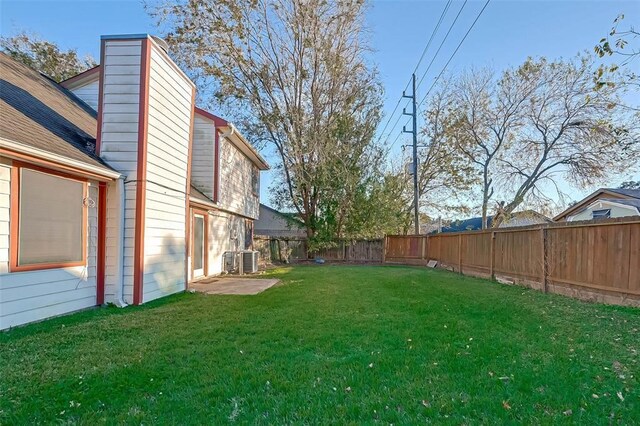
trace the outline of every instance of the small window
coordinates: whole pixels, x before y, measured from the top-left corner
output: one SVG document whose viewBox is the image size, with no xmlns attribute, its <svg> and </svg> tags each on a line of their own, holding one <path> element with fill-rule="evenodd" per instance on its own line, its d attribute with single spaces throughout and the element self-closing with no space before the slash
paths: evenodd
<svg viewBox="0 0 640 426">
<path fill-rule="evenodd" d="M 260 187 L 259 189 L 260 181 L 260 173 L 257 167 L 253 167 L 252 170 L 252 191 L 254 195 L 258 195 L 259 193 Z"/>
<path fill-rule="evenodd" d="M 86 209 L 84 205 L 86 194 L 86 182 L 54 174 L 47 173 L 24 167 L 19 167 L 17 175 L 18 192 L 11 195 L 18 197 L 17 214 L 12 214 L 12 220 L 17 220 L 17 235 L 12 235 L 12 270 L 29 270 L 84 265 L 86 257 Z"/>
<path fill-rule="evenodd" d="M 606 218 L 610 218 L 610 214 L 611 210 L 609 209 L 604 209 L 600 210 L 594 210 L 592 213 L 592 218 L 595 219 Z"/>
</svg>

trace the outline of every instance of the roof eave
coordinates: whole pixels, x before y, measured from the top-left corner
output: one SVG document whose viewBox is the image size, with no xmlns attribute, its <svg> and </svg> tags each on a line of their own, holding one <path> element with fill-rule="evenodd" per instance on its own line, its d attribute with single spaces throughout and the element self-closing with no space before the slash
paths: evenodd
<svg viewBox="0 0 640 426">
<path fill-rule="evenodd" d="M 123 176 L 120 173 L 106 166 L 102 167 L 89 164 L 57 154 L 46 151 L 17 142 L 1 137 L 0 138 L 0 151 L 6 157 L 22 161 L 30 160 L 43 162 L 55 168 L 72 169 L 98 179 L 107 180 L 114 180 Z"/>
<path fill-rule="evenodd" d="M 232 123 L 228 123 L 228 125 L 223 127 L 224 131 L 223 136 L 227 137 L 234 145 L 238 148 L 261 170 L 269 170 L 270 166 L 266 161 L 248 141 L 243 136 Z"/>
</svg>

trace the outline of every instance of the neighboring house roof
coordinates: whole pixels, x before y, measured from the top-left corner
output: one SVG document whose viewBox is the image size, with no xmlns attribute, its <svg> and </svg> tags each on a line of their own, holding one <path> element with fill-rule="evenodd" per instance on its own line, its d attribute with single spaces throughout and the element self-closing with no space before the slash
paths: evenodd
<svg viewBox="0 0 640 426">
<path fill-rule="evenodd" d="M 593 207 L 597 204 L 602 202 L 611 205 L 611 204 L 625 206 L 634 207 L 640 214 L 640 199 L 620 199 L 602 198 L 594 201 L 585 208 L 575 213 L 578 214 L 585 210 Z"/>
<path fill-rule="evenodd" d="M 113 170 L 95 155 L 96 134 L 97 124 L 95 112 L 69 91 L 49 78 L 14 60 L 4 53 L 0 53 L 0 136 L 2 145 L 11 148 L 8 144 L 13 143 L 60 156 L 113 173 Z"/>
<path fill-rule="evenodd" d="M 255 235 L 267 236 L 273 238 L 302 238 L 306 237 L 306 232 L 304 228 L 304 223 L 293 213 L 287 213 L 279 211 L 263 204 L 260 204 L 260 215 L 255 224 Z"/>
<path fill-rule="evenodd" d="M 281 212 L 264 204 L 260 203 L 260 208 L 263 208 L 273 213 L 282 217 L 286 220 L 292 223 L 300 226 L 304 226 L 304 222 L 297 217 L 297 213 L 289 212 Z"/>
<path fill-rule="evenodd" d="M 608 188 L 600 188 L 572 206 L 568 208 L 553 218 L 553 221 L 565 220 L 569 216 L 574 215 L 587 208 L 595 201 L 600 199 L 618 202 L 619 204 L 623 200 L 640 200 L 640 189 L 630 189 Z"/>
<path fill-rule="evenodd" d="M 515 212 L 511 214 L 509 218 L 503 221 L 500 225 L 501 228 L 506 227 L 524 226 L 547 222 L 550 222 L 550 219 L 543 215 L 532 210 L 524 210 L 526 211 Z M 482 229 L 482 217 L 476 217 L 467 219 L 453 221 L 448 225 L 442 227 L 442 233 L 455 232 L 459 232 Z M 489 214 L 487 217 L 487 226 L 491 228 L 494 216 Z M 435 230 L 431 232 L 437 232 Z"/>
<path fill-rule="evenodd" d="M 221 129 L 223 131 L 223 135 L 229 140 L 261 170 L 268 170 L 270 167 L 264 158 L 259 153 L 252 144 L 248 141 L 243 136 L 232 123 L 203 109 L 196 107 L 195 109 L 196 113 L 213 121 L 216 127 Z"/>
<path fill-rule="evenodd" d="M 640 199 L 640 189 L 633 189 L 611 188 L 607 188 L 607 190 L 618 194 L 633 198 Z"/>
<path fill-rule="evenodd" d="M 605 199 L 603 200 L 608 201 L 616 203 L 635 207 L 640 211 L 640 199 Z"/>
</svg>

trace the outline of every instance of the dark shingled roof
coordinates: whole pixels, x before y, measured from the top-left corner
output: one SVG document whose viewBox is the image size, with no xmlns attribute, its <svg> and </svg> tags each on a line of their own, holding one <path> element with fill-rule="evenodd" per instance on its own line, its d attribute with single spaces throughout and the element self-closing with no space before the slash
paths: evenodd
<svg viewBox="0 0 640 426">
<path fill-rule="evenodd" d="M 611 198 L 607 198 L 605 199 L 601 199 L 597 201 L 606 201 L 635 207 L 639 209 L 640 209 L 640 199 L 621 199 Z"/>
<path fill-rule="evenodd" d="M 69 91 L 47 77 L 16 61 L 0 51 L 0 136 L 6 139 L 71 159 L 112 171 L 95 153 L 97 122 L 95 112 Z"/>
<path fill-rule="evenodd" d="M 607 188 L 608 191 L 631 197 L 640 199 L 640 189 L 631 189 L 611 188 Z"/>
</svg>

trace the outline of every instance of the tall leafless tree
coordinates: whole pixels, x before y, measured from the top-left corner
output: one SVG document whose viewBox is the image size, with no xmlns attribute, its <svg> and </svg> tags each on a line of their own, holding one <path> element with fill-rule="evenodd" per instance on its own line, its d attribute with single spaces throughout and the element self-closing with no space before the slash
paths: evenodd
<svg viewBox="0 0 640 426">
<path fill-rule="evenodd" d="M 170 29 L 166 36 L 177 59 L 190 69 L 216 79 L 217 97 L 236 101 L 246 109 L 253 125 L 247 126 L 255 138 L 260 138 L 273 146 L 281 161 L 277 164 L 281 186 L 275 188 L 274 197 L 279 205 L 293 207 L 306 225 L 308 236 L 313 238 L 322 224 L 321 212 L 326 208 L 325 200 L 335 203 L 336 182 L 352 183 L 353 173 L 359 173 L 370 163 L 372 139 L 381 109 L 381 91 L 375 71 L 366 60 L 368 47 L 365 41 L 364 14 L 365 6 L 362 0 L 333 1 L 319 0 L 190 0 L 150 7 L 157 18 Z M 339 212 L 348 210 L 349 196 L 344 192 L 339 206 L 333 207 Z"/>
<path fill-rule="evenodd" d="M 482 177 L 482 205 L 483 227 L 487 227 L 488 209 L 492 198 L 500 197 L 500 217 L 507 217 L 526 201 L 545 198 L 561 179 L 581 188 L 595 184 L 631 166 L 637 166 L 638 132 L 638 119 L 629 110 L 621 106 L 620 97 L 623 87 L 616 85 L 594 86 L 593 81 L 596 69 L 592 57 L 582 56 L 572 60 L 548 61 L 544 58 L 527 60 L 522 66 L 506 71 L 497 79 L 488 71 L 466 73 L 454 82 L 453 107 L 448 119 L 450 124 L 448 136 L 454 140 L 457 148 L 473 162 Z M 500 225 L 497 219 L 492 226 Z"/>
</svg>

